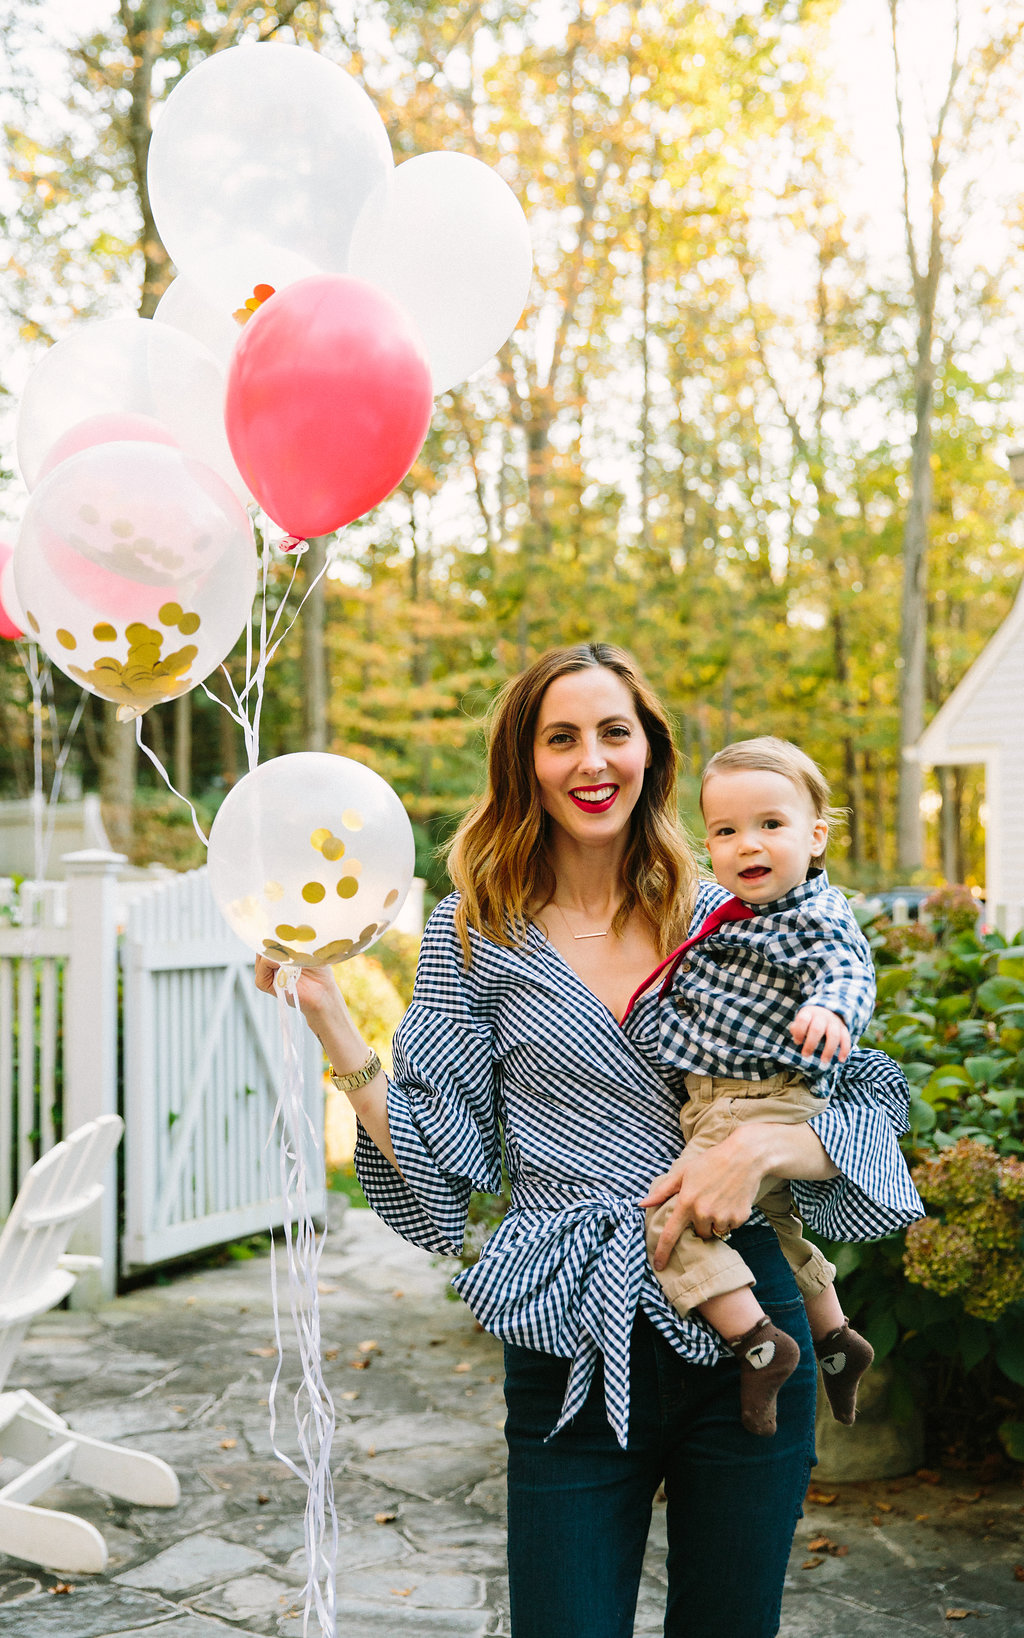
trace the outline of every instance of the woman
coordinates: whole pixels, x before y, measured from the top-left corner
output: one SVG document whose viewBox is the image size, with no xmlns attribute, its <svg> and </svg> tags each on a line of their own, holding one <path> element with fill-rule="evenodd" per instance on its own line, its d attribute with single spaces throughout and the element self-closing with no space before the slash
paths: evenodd
<svg viewBox="0 0 1024 1638">
<path fill-rule="evenodd" d="M 505 1341 L 509 1460 L 509 1562 L 513 1638 L 629 1638 L 654 1494 L 665 1484 L 669 1541 L 666 1634 L 673 1638 L 769 1638 L 777 1631 L 783 1576 L 812 1458 L 814 1365 L 801 1302 L 773 1233 L 750 1209 L 764 1175 L 790 1177 L 807 1221 L 833 1237 L 866 1238 L 892 1232 L 919 1214 L 895 1140 L 906 1104 L 903 1078 L 880 1054 L 861 1054 L 830 1106 L 808 1126 L 746 1125 L 691 1163 L 677 1157 L 681 1087 L 657 1067 L 657 991 L 630 998 L 688 929 L 698 873 L 676 819 L 676 755 L 664 712 L 623 651 L 598 643 L 549 652 L 504 688 L 493 711 L 487 793 L 458 829 L 449 860 L 457 892 L 438 905 L 425 930 L 413 1003 L 396 1037 L 391 1084 L 359 1036 L 329 975 L 303 972 L 297 997 L 361 1123 L 356 1162 L 369 1202 L 402 1235 L 434 1251 L 458 1253 L 471 1189 L 498 1190 L 503 1152 L 513 1205 L 477 1264 L 454 1282 L 482 1324 Z M 680 1318 L 667 1303 L 645 1257 L 643 1203 L 678 1194 L 675 1227 L 727 1233 L 757 1276 L 757 1295 L 774 1321 L 799 1341 L 804 1359 L 779 1396 L 778 1433 L 765 1441 L 743 1431 L 738 1413 L 738 1364 L 700 1323 Z M 261 957 L 256 982 L 269 991 L 276 969 Z"/>
</svg>

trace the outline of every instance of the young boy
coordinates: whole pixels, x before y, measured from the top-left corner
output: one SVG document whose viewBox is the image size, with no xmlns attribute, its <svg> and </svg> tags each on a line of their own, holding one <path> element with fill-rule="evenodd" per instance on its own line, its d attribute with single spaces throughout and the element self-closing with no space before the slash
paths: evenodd
<svg viewBox="0 0 1024 1638">
<path fill-rule="evenodd" d="M 675 952 L 662 987 L 661 1051 L 663 1060 L 685 1070 L 689 1098 L 679 1117 L 687 1149 L 707 1148 L 723 1140 L 739 1121 L 799 1123 L 819 1112 L 852 1045 L 872 1016 L 876 990 L 870 951 L 842 893 L 830 887 L 821 867 L 829 831 L 829 786 L 818 767 L 794 745 L 768 736 L 735 743 L 713 757 L 704 772 L 700 797 L 713 873 L 726 892 L 696 935 Z M 669 1299 L 682 1315 L 696 1309 L 722 1336 L 741 1363 L 741 1416 L 749 1432 L 770 1436 L 776 1429 L 776 1394 L 800 1359 L 797 1342 L 770 1322 L 753 1292 L 750 1269 L 724 1239 L 702 1240 L 692 1228 L 683 1231 L 658 1277 Z M 854 1422 L 858 1381 L 874 1358 L 870 1344 L 848 1326 L 834 1289 L 835 1268 L 803 1237 L 788 1182 L 768 1177 L 756 1203 L 774 1228 L 803 1298 L 833 1415 L 842 1423 Z M 647 1211 L 647 1242 L 652 1259 L 672 1201 Z"/>
</svg>

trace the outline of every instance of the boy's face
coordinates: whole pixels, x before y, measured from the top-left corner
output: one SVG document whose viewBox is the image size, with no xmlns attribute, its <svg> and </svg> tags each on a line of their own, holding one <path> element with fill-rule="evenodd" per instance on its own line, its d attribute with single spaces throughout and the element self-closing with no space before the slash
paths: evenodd
<svg viewBox="0 0 1024 1638">
<path fill-rule="evenodd" d="M 808 792 L 781 774 L 764 770 L 737 769 L 714 772 L 704 783 L 701 800 L 712 867 L 717 881 L 745 903 L 772 903 L 805 880 L 811 859 L 822 852 L 828 835 L 828 823 L 816 815 Z"/>
</svg>

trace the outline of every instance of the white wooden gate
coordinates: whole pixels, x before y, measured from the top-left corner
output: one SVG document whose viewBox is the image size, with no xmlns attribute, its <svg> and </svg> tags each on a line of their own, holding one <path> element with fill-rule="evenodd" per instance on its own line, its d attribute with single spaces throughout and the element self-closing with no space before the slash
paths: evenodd
<svg viewBox="0 0 1024 1638">
<path fill-rule="evenodd" d="M 273 1116 L 284 1074 L 284 1051 L 277 1003 L 254 990 L 251 953 L 228 929 L 211 898 L 205 869 L 179 876 L 141 897 L 128 911 L 121 943 L 123 986 L 123 1096 L 126 1127 L 122 1261 L 127 1270 L 148 1266 L 282 1223 L 283 1211 Z M 306 1157 L 313 1175 L 312 1209 L 321 1214 L 326 1208 L 322 1153 L 323 1113 L 323 1057 L 311 1033 L 299 1023 L 305 1102 L 310 1124 Z"/>
</svg>

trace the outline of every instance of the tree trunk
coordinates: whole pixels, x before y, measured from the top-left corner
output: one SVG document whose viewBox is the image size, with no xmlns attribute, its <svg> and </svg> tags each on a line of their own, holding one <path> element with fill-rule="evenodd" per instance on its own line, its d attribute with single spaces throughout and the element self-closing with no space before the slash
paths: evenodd
<svg viewBox="0 0 1024 1638">
<path fill-rule="evenodd" d="M 192 723 L 192 704 L 191 691 L 177 697 L 174 703 L 174 784 L 183 797 L 191 797 Z"/>
<path fill-rule="evenodd" d="M 104 700 L 99 779 L 102 814 L 105 828 L 113 848 L 130 856 L 133 839 L 133 810 L 137 757 L 136 724 L 117 722 L 117 704 Z"/>
<path fill-rule="evenodd" d="M 129 85 L 130 103 L 128 130 L 136 189 L 143 223 L 144 278 L 139 308 L 140 317 L 150 317 L 170 277 L 170 264 L 153 222 L 145 173 L 151 136 L 152 76 L 166 22 L 168 0 L 147 0 L 133 9 L 126 0 L 121 0 L 120 17 L 133 62 Z M 100 796 L 108 835 L 117 850 L 130 854 L 133 840 L 133 807 L 137 760 L 137 748 L 134 725 L 116 722 L 116 705 L 104 701 L 104 728 L 101 740 L 99 771 Z"/>
<path fill-rule="evenodd" d="M 927 632 L 927 550 L 929 521 L 932 507 L 931 426 L 934 391 L 932 348 L 934 294 L 928 311 L 919 312 L 920 331 L 915 384 L 915 424 L 911 463 L 911 491 L 904 528 L 901 618 L 899 710 L 901 758 L 898 807 L 898 867 L 907 872 L 920 868 L 923 861 L 923 829 L 920 811 L 923 772 L 919 763 L 908 756 L 923 732 L 925 724 Z"/>
<path fill-rule="evenodd" d="M 304 563 L 304 577 L 308 589 L 300 617 L 302 654 L 304 748 L 311 751 L 326 752 L 329 746 L 328 710 L 328 670 L 325 641 L 326 625 L 326 597 L 323 577 L 313 586 L 325 565 L 327 536 L 309 537 Z"/>
<path fill-rule="evenodd" d="M 910 494 L 904 528 L 899 701 L 900 735 L 900 772 L 898 794 L 897 843 L 898 867 L 910 873 L 923 863 L 923 828 L 920 810 L 922 775 L 920 764 L 908 756 L 925 727 L 927 631 L 927 546 L 933 495 L 931 459 L 935 382 L 934 345 L 938 291 L 945 264 L 942 187 L 945 174 L 944 135 L 962 65 L 959 59 L 959 15 L 955 22 L 954 42 L 944 100 L 928 137 L 931 151 L 929 229 L 925 256 L 918 255 L 911 209 L 911 190 L 903 110 L 897 18 L 899 0 L 889 0 L 898 134 L 903 184 L 903 221 L 917 330 L 914 370 L 914 428 L 911 447 Z"/>
<path fill-rule="evenodd" d="M 953 768 L 949 766 L 940 766 L 935 769 L 941 797 L 940 821 L 941 869 L 944 880 L 948 883 L 961 881 L 959 850 L 959 818 L 956 787 Z"/>
</svg>

